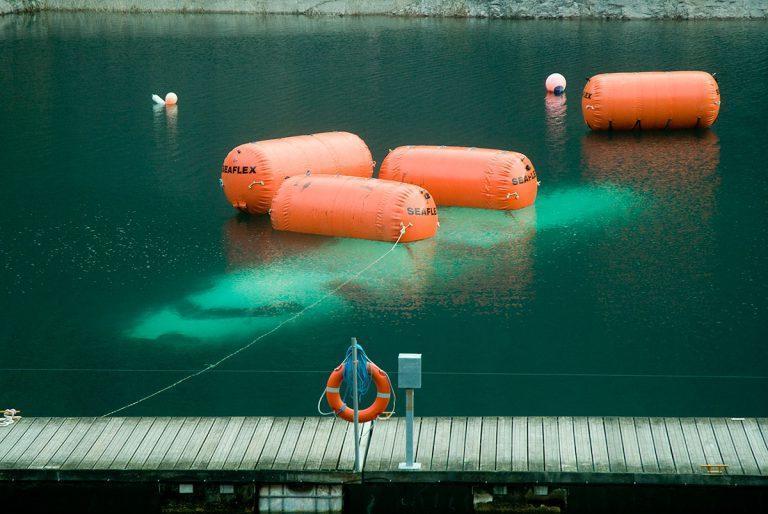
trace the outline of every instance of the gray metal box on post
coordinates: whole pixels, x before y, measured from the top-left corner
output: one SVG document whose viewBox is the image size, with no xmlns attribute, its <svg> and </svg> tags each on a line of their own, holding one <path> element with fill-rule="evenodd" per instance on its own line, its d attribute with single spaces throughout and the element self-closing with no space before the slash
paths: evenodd
<svg viewBox="0 0 768 514">
<path fill-rule="evenodd" d="M 414 389 L 421 388 L 421 354 L 401 353 L 398 357 L 398 387 L 406 390 L 406 462 L 399 463 L 399 469 L 410 470 L 419 470 L 422 466 L 418 463 L 414 462 L 414 444 L 413 437 L 414 415 Z"/>
</svg>

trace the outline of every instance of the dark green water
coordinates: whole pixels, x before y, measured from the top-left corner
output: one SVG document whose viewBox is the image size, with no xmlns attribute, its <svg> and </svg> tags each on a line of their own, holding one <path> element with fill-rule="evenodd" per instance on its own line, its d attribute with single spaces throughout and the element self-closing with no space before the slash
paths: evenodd
<svg viewBox="0 0 768 514">
<path fill-rule="evenodd" d="M 330 130 L 348 130 L 362 135 L 380 162 L 389 148 L 404 144 L 441 144 L 514 149 L 531 156 L 542 182 L 535 208 L 512 213 L 442 208 L 439 238 L 400 247 L 352 285 L 220 367 L 127 411 L 131 414 L 312 414 L 329 370 L 342 358 L 349 336 L 357 336 L 381 367 L 395 372 L 397 352 L 423 352 L 425 375 L 416 410 L 425 415 L 505 414 L 768 415 L 766 316 L 768 309 L 768 197 L 765 82 L 768 77 L 768 26 L 759 22 L 641 22 L 513 21 L 227 16 L 54 14 L 0 18 L 0 368 L 0 400 L 33 415 L 99 415 L 138 398 L 242 346 L 317 299 L 388 249 L 387 244 L 273 233 L 267 220 L 239 218 L 226 203 L 218 185 L 218 169 L 228 150 L 245 141 Z M 602 71 L 701 69 L 718 73 L 723 99 L 720 119 L 712 131 L 608 136 L 589 133 L 580 116 L 580 93 L 585 77 Z M 570 79 L 566 103 L 545 101 L 543 79 L 556 70 Z M 180 95 L 176 110 L 153 109 L 149 95 L 172 90 Z"/>
</svg>

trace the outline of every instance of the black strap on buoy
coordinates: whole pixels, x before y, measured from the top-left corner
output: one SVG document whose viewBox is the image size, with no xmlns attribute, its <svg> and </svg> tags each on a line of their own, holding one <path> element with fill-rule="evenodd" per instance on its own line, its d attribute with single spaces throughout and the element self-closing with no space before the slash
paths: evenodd
<svg viewBox="0 0 768 514">
<path fill-rule="evenodd" d="M 612 130 L 612 120 L 609 120 L 609 130 Z"/>
<path fill-rule="evenodd" d="M 670 117 L 667 121 L 665 126 L 664 129 L 668 129 L 670 125 L 671 121 L 671 119 Z"/>
<path fill-rule="evenodd" d="M 642 130 L 641 124 L 641 120 L 639 119 L 637 119 L 635 125 L 633 127 L 633 131 L 635 128 L 639 128 L 637 129 Z"/>
<path fill-rule="evenodd" d="M 701 117 L 697 117 L 697 121 L 695 127 L 693 128 L 699 128 L 700 124 Z"/>
</svg>

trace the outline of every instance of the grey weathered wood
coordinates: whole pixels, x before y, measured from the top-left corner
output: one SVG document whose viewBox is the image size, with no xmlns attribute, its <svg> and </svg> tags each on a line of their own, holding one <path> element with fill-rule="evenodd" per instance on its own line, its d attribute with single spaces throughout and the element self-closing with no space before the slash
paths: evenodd
<svg viewBox="0 0 768 514">
<path fill-rule="evenodd" d="M 654 417 L 649 420 L 657 464 L 658 471 L 665 473 L 675 473 L 675 466 L 671 451 L 669 440 L 664 421 L 662 418 Z"/>
<path fill-rule="evenodd" d="M 260 456 L 256 465 L 256 469 L 271 469 L 273 465 L 281 444 L 283 437 L 288 426 L 289 418 L 280 417 L 274 419 Z"/>
<path fill-rule="evenodd" d="M 558 426 L 558 418 L 554 417 L 547 417 L 542 420 L 544 440 L 544 449 L 545 471 L 556 472 L 561 470 L 560 465 L 559 431 Z"/>
<path fill-rule="evenodd" d="M 590 442 L 589 420 L 585 417 L 574 417 L 572 421 L 573 427 L 575 454 L 576 452 L 576 463 L 577 471 L 582 472 L 590 472 L 594 471 L 593 462 L 591 440 Z M 605 462 L 607 468 L 607 453 Z M 602 422 L 601 424 L 601 432 L 602 430 Z"/>
<path fill-rule="evenodd" d="M 245 456 L 247 450 L 257 428 L 263 418 L 250 417 L 246 417 L 243 422 L 221 466 L 221 469 L 230 470 L 238 469 Z"/>
<path fill-rule="evenodd" d="M 75 425 L 54 454 L 43 466 L 45 469 L 59 469 L 69 457 L 89 430 L 96 418 L 75 418 Z"/>
<path fill-rule="evenodd" d="M 721 456 L 718 446 L 709 418 L 695 418 L 696 426 L 706 462 L 700 464 L 723 464 L 724 462 Z"/>
<path fill-rule="evenodd" d="M 127 469 L 141 469 L 145 461 L 147 460 L 171 419 L 170 417 L 157 417 L 154 421 L 139 445 L 124 467 Z"/>
<path fill-rule="evenodd" d="M 611 463 L 609 455 L 606 431 L 603 418 L 599 417 L 588 417 L 587 422 L 589 430 L 589 436 L 592 453 L 592 464 L 595 472 L 601 472 L 606 473 L 611 471 Z M 623 467 L 623 452 L 620 461 Z M 616 460 L 618 466 L 619 460 Z"/>
<path fill-rule="evenodd" d="M 389 469 L 394 470 L 398 469 L 399 464 L 405 461 L 405 418 L 398 418 L 397 433 L 395 437 L 393 450 L 389 465 Z M 420 418 L 415 418 L 413 430 L 414 441 L 418 441 L 420 429 Z"/>
<path fill-rule="evenodd" d="M 480 439 L 480 469 L 484 471 L 496 470 L 497 440 L 497 436 L 498 418 L 494 417 L 484 417 L 482 420 L 482 431 Z"/>
<path fill-rule="evenodd" d="M 26 430 L 16 430 L 5 438 L 3 442 L 7 449 L 0 460 L 0 469 L 6 469 L 14 467 L 17 460 L 38 437 L 38 436 L 52 420 L 52 418 L 34 418 L 32 419 L 22 419 L 26 426 Z"/>
<path fill-rule="evenodd" d="M 198 452 L 192 464 L 192 469 L 206 469 L 212 458 L 214 453 L 222 438 L 229 422 L 229 418 L 216 418 L 213 423 Z"/>
<path fill-rule="evenodd" d="M 509 417 L 499 417 L 497 421 L 497 430 L 496 441 L 497 445 L 496 460 L 496 471 L 512 471 L 512 436 L 513 418 Z"/>
<path fill-rule="evenodd" d="M 668 438 L 675 471 L 681 474 L 693 472 L 682 428 L 678 418 L 664 418 L 664 424 Z"/>
<path fill-rule="evenodd" d="M 655 447 L 649 419 L 644 417 L 634 418 L 635 431 L 637 435 L 638 446 L 641 460 L 642 471 L 647 473 L 650 472 L 658 472 L 659 468 L 656 456 Z"/>
<path fill-rule="evenodd" d="M 159 418 L 154 418 L 146 417 L 140 418 L 138 424 L 115 457 L 111 464 L 107 464 L 110 469 L 125 469 L 138 448 L 153 425 Z"/>
<path fill-rule="evenodd" d="M 528 417 L 528 430 L 527 434 L 528 448 L 528 469 L 531 471 L 545 471 L 544 456 L 544 446 L 543 419 L 540 417 Z"/>
<path fill-rule="evenodd" d="M 452 418 L 442 417 L 437 419 L 436 424 L 431 466 L 431 470 L 440 471 L 447 469 L 450 445 Z"/>
<path fill-rule="evenodd" d="M 16 469 L 28 467 L 34 461 L 37 456 L 47 445 L 65 421 L 65 418 L 53 418 L 40 432 L 23 453 L 19 457 L 13 465 Z"/>
<path fill-rule="evenodd" d="M 642 463 L 637 438 L 637 433 L 633 418 L 625 417 L 619 417 L 619 423 L 625 460 L 628 472 L 643 472 Z"/>
<path fill-rule="evenodd" d="M 288 469 L 297 470 L 303 469 L 310 451 L 312 444 L 320 419 L 316 417 L 307 417 L 304 421 L 295 446 L 295 450 L 291 459 L 288 465 Z"/>
<path fill-rule="evenodd" d="M 57 469 L 71 452 L 73 447 L 80 441 L 78 437 L 76 442 L 71 442 L 62 450 L 64 445 L 80 423 L 81 418 L 67 418 L 57 432 L 29 465 L 29 469 L 37 469 L 44 468 Z M 53 464 L 49 466 L 49 462 L 53 461 L 55 456 L 56 458 Z M 61 451 L 64 455 L 58 453 Z M 83 433 L 81 428 L 80 434 Z"/>
<path fill-rule="evenodd" d="M 465 437 L 464 462 L 464 470 L 469 471 L 477 471 L 480 467 L 480 454 L 481 446 L 482 424 L 482 418 L 478 417 L 472 417 L 467 419 L 467 425 Z M 495 451 L 495 440 L 494 442 L 494 453 Z"/>
<path fill-rule="evenodd" d="M 201 418 L 186 444 L 173 469 L 181 470 L 190 469 L 194 467 L 195 460 L 207 437 L 210 430 L 218 419 L 210 418 Z"/>
<path fill-rule="evenodd" d="M 158 440 L 145 460 L 142 465 L 142 469 L 157 469 L 159 468 L 171 446 L 179 433 L 185 422 L 185 418 L 175 417 L 170 419 L 164 428 Z M 175 464 L 175 460 L 171 465 Z"/>
<path fill-rule="evenodd" d="M 119 454 L 128 439 L 139 424 L 141 418 L 125 418 L 124 422 L 120 427 L 112 440 L 93 464 L 92 469 L 109 469 L 116 456 Z"/>
<path fill-rule="evenodd" d="M 512 461 L 511 463 L 513 471 L 528 471 L 528 418 L 524 417 L 514 417 L 512 420 L 513 424 L 512 431 Z"/>
<path fill-rule="evenodd" d="M 701 439 L 699 435 L 697 426 L 694 418 L 680 418 L 679 420 L 683 434 L 685 443 L 693 473 L 700 473 L 701 469 L 700 466 L 708 462 L 704 453 Z"/>
<path fill-rule="evenodd" d="M 713 418 L 710 420 L 720 453 L 724 463 L 728 466 L 728 474 L 743 474 L 744 472 L 734 446 L 731 435 L 725 420 L 721 418 Z"/>
<path fill-rule="evenodd" d="M 72 469 L 78 469 L 82 470 L 92 469 L 102 454 L 110 445 L 122 426 L 128 418 L 110 418 L 107 424 L 90 448 L 88 448 L 81 460 L 76 463 L 72 462 Z"/>
<path fill-rule="evenodd" d="M 397 418 L 389 418 L 384 420 L 380 419 L 375 422 L 373 429 L 373 434 L 366 459 L 365 470 L 377 471 L 388 467 L 391 457 L 397 423 Z M 319 442 L 313 442 L 313 448 L 309 455 L 311 459 L 313 453 L 319 453 L 316 466 L 308 459 L 307 466 L 311 465 L 315 467 L 319 466 L 320 460 L 330 434 L 330 424 L 328 428 L 323 430 L 324 435 Z M 321 427 L 318 427 L 317 434 L 321 434 Z M 319 438 L 316 434 L 316 440 Z M 316 449 L 322 448 L 322 451 Z"/>
<path fill-rule="evenodd" d="M 448 455 L 447 469 L 452 470 L 457 469 L 463 469 L 467 419 L 463 417 L 452 418 L 450 440 Z"/>
<path fill-rule="evenodd" d="M 227 420 L 227 424 L 213 452 L 209 461 L 205 468 L 214 470 L 219 469 L 223 469 L 229 454 L 232 450 L 238 435 L 245 421 L 245 417 L 232 417 Z"/>
<path fill-rule="evenodd" d="M 768 446 L 762 437 L 759 426 L 756 420 L 752 418 L 748 418 L 744 420 L 743 425 L 747 439 L 752 450 L 761 475 L 768 475 Z"/>
<path fill-rule="evenodd" d="M 744 426 L 742 420 L 730 419 L 725 419 L 735 450 L 744 473 L 752 475 L 759 475 L 760 471 L 754 456 L 753 451 L 746 435 Z"/>
<path fill-rule="evenodd" d="M 354 439 L 354 425 L 350 423 L 342 444 L 339 460 L 338 470 L 353 470 L 355 457 L 354 452 L 355 448 Z M 370 429 L 370 422 L 364 422 L 359 424 L 360 450 L 360 457 L 362 460 L 365 456 L 365 448 L 366 442 Z"/>
<path fill-rule="evenodd" d="M 2 429 L 6 435 L 0 443 L 0 465 L 4 462 L 6 454 L 12 450 L 18 448 L 18 444 L 25 433 L 29 428 L 41 423 L 40 427 L 46 423 L 42 418 L 37 418 L 27 419 L 23 418 L 23 419 L 9 427 L 3 427 Z"/>
<path fill-rule="evenodd" d="M 352 425 L 343 419 L 335 418 L 333 423 L 328 441 L 320 465 L 320 469 L 333 470 L 337 469 L 344 440 L 348 429 L 352 429 Z"/>
<path fill-rule="evenodd" d="M 88 427 L 82 438 L 76 445 L 71 452 L 60 465 L 60 469 L 66 470 L 71 469 L 77 469 L 86 454 L 92 449 L 103 432 L 110 423 L 115 424 L 116 422 L 114 418 L 96 418 Z"/>
<path fill-rule="evenodd" d="M 437 418 L 426 418 L 421 420 L 418 443 L 416 450 L 416 462 L 420 463 L 423 470 L 430 470 L 431 468 L 432 459 Z"/>
<path fill-rule="evenodd" d="M 625 458 L 619 418 L 615 417 L 607 417 L 603 419 L 609 461 L 610 471 L 616 473 L 622 473 L 627 471 L 627 467 Z"/>
<path fill-rule="evenodd" d="M 200 417 L 188 417 L 183 420 L 182 424 L 164 455 L 158 466 L 159 469 L 174 469 L 178 461 L 182 455 L 185 448 L 195 432 L 198 424 L 202 421 Z"/>
<path fill-rule="evenodd" d="M 256 427 L 247 447 L 237 468 L 243 470 L 251 470 L 257 467 L 261 454 L 265 446 L 275 419 L 270 417 L 260 419 L 257 427 Z"/>
<path fill-rule="evenodd" d="M 297 417 L 288 419 L 287 426 L 273 463 L 273 469 L 288 469 L 292 457 L 304 422 L 304 418 Z"/>
<path fill-rule="evenodd" d="M 559 447 L 560 451 L 560 464 L 562 472 L 574 472 L 578 471 L 574 429 L 573 418 L 564 416 L 557 418 Z"/>
</svg>

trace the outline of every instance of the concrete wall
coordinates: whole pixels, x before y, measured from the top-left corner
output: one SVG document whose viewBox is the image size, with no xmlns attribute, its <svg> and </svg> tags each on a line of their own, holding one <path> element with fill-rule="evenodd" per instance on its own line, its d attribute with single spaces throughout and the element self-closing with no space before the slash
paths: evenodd
<svg viewBox="0 0 768 514">
<path fill-rule="evenodd" d="M 134 12 L 222 12 L 268 14 L 351 15 L 440 16 L 461 17 L 524 18 L 607 18 L 620 19 L 665 18 L 688 19 L 723 18 L 747 18 L 768 19 L 768 0 L 0 0 L 0 14 L 25 11 L 50 10 L 68 11 L 72 10 Z"/>
</svg>

